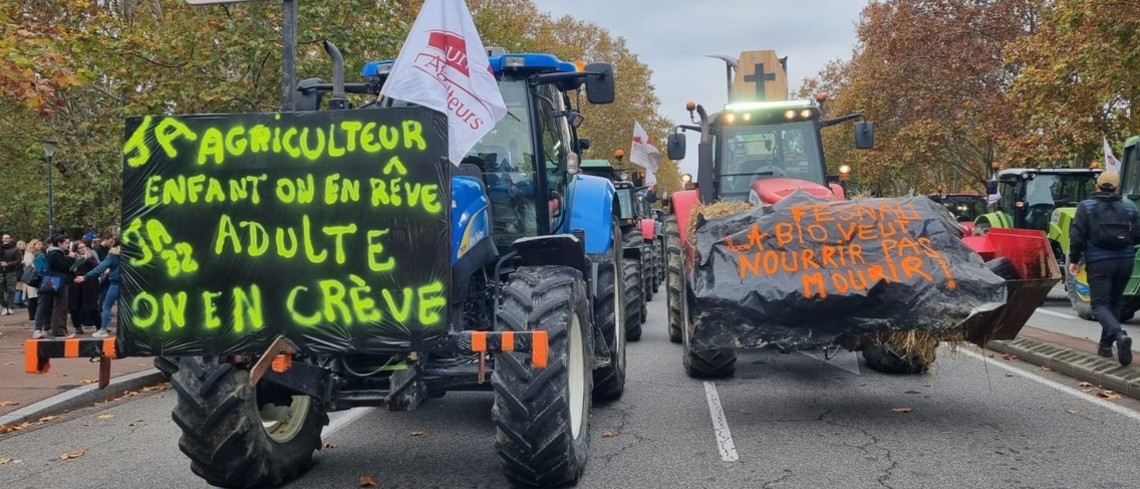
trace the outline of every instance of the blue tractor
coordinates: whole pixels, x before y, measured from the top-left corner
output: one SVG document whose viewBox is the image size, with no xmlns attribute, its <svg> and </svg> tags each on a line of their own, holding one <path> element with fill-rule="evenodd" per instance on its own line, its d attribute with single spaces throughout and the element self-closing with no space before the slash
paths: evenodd
<svg viewBox="0 0 1140 489">
<path fill-rule="evenodd" d="M 495 442 L 505 474 L 512 484 L 529 487 L 554 487 L 577 483 L 587 461 L 591 400 L 610 401 L 622 397 L 625 379 L 625 324 L 623 306 L 621 232 L 612 212 L 615 189 L 609 180 L 579 173 L 579 152 L 589 147 L 589 141 L 576 136 L 584 117 L 571 106 L 571 93 L 584 88 L 590 103 L 611 103 L 614 95 L 613 69 L 609 63 L 574 64 L 541 53 L 508 53 L 492 48 L 488 55 L 509 113 L 451 171 L 451 263 L 453 291 L 449 312 L 450 340 L 445 347 L 401 355 L 347 358 L 325 363 L 325 383 L 330 386 L 318 401 L 323 411 L 379 404 L 393 410 L 412 410 L 425 399 L 444 395 L 448 390 L 490 390 L 495 397 L 492 415 L 496 428 Z M 339 52 L 326 42 L 334 67 L 333 84 L 310 78 L 299 83 L 302 110 L 378 110 L 408 105 L 389 98 L 352 108 L 346 93 L 378 96 L 394 61 L 370 62 L 362 69 L 363 83 L 344 84 Z M 246 455 L 245 464 L 212 466 L 192 456 L 194 471 L 214 484 L 246 487 L 277 483 L 291 470 L 230 471 L 228 467 L 289 467 L 305 465 L 317 445 L 301 451 L 281 443 L 267 443 Z M 185 426 L 181 444 L 188 453 L 211 453 L 213 438 L 196 435 L 193 426 Z M 186 357 L 173 375 L 174 386 L 197 387 L 200 368 Z M 289 422 L 298 429 L 322 423 Z M 293 420 L 296 414 L 284 410 L 277 417 Z M 180 396 L 180 406 L 201 401 Z M 536 366 L 539 355 L 546 356 L 546 368 Z M 544 340 L 533 332 L 546 332 Z"/>
</svg>

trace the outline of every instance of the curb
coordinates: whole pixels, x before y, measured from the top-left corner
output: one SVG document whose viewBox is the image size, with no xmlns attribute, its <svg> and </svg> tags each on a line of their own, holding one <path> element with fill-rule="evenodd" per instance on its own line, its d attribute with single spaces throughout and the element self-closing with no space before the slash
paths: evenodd
<svg viewBox="0 0 1140 489">
<path fill-rule="evenodd" d="M 1045 366 L 1061 374 L 1080 380 L 1103 386 L 1123 395 L 1140 400 L 1140 367 L 1135 363 L 1123 368 L 1115 358 L 1110 359 L 1048 342 L 1026 337 L 1020 337 L 1013 340 L 1003 341 L 990 341 L 985 348 L 992 350 L 1013 355 L 1019 359 L 1040 366 Z"/>
<path fill-rule="evenodd" d="M 151 369 L 113 378 L 105 389 L 99 390 L 97 383 L 74 388 L 44 400 L 39 401 L 0 417 L 0 425 L 10 425 L 38 419 L 45 416 L 53 415 L 86 407 L 114 396 L 125 390 L 136 390 L 157 384 L 164 379 L 160 370 Z"/>
</svg>

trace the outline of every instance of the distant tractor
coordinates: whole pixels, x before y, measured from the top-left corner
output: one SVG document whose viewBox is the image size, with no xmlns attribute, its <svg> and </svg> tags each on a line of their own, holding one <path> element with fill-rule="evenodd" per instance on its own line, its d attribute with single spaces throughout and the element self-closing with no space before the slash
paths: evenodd
<svg viewBox="0 0 1140 489">
<path fill-rule="evenodd" d="M 940 192 L 928 195 L 930 199 L 943 205 L 954 217 L 967 235 L 973 235 L 974 222 L 977 217 L 986 213 L 986 199 L 984 195 L 968 193 L 946 193 Z"/>
</svg>

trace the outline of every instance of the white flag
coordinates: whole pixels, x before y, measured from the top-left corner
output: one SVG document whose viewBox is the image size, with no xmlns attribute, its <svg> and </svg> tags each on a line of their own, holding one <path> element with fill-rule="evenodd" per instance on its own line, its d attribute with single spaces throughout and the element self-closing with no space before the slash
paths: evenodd
<svg viewBox="0 0 1140 489">
<path fill-rule="evenodd" d="M 426 0 L 382 90 L 384 96 L 424 106 L 445 113 L 448 118 L 449 159 L 457 166 L 468 151 L 506 115 L 507 110 L 489 63 L 488 56 L 465 2 L 454 0 Z"/>
<path fill-rule="evenodd" d="M 651 187 L 656 184 L 655 172 L 658 170 L 661 159 L 661 154 L 652 143 L 651 139 L 641 125 L 635 119 L 630 157 L 630 161 L 646 169 L 646 174 L 645 185 Z"/>
<path fill-rule="evenodd" d="M 1104 137 L 1105 166 L 1105 169 L 1119 174 L 1121 164 L 1114 156 L 1106 137 Z"/>
</svg>

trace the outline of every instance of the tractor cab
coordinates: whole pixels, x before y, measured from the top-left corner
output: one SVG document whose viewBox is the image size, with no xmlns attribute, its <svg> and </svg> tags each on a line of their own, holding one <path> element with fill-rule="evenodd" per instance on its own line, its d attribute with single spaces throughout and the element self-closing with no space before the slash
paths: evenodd
<svg viewBox="0 0 1140 489">
<path fill-rule="evenodd" d="M 1063 223 L 1064 232 L 1067 236 L 1068 223 L 1072 217 L 1079 202 L 1088 198 L 1095 192 L 1095 180 L 1102 170 L 1087 168 L 1027 168 L 1002 170 L 996 177 L 1000 197 L 996 211 L 981 215 L 975 221 L 975 234 L 982 234 L 994 227 L 1042 230 L 1051 235 L 1051 239 L 1056 239 L 1053 234 L 1059 234 L 1062 229 L 1052 229 Z"/>
<path fill-rule="evenodd" d="M 941 192 L 928 195 L 930 199 L 942 205 L 958 222 L 967 235 L 972 235 L 975 219 L 986 213 L 987 208 L 985 196 L 979 194 L 963 193 L 946 193 Z"/>
<path fill-rule="evenodd" d="M 614 92 L 612 66 L 607 63 L 570 63 L 546 53 L 508 53 L 500 48 L 488 48 L 489 61 L 508 112 L 468 153 L 451 172 L 455 175 L 479 178 L 490 203 L 489 217 L 477 209 L 455 209 L 463 215 L 470 210 L 470 220 L 456 231 L 466 238 L 472 235 L 468 227 L 475 225 L 478 236 L 491 236 L 500 251 L 506 251 L 517 239 L 567 232 L 570 225 L 565 201 L 575 177 L 579 172 L 579 153 L 589 147 L 589 140 L 577 138 L 577 130 L 585 118 L 572 107 L 570 93 L 585 86 L 586 98 L 593 104 L 611 103 Z M 378 96 L 394 65 L 394 60 L 368 62 L 361 71 L 364 83 L 342 84 L 341 93 L 357 93 Z M 323 95 L 332 90 L 335 104 L 337 91 L 319 79 L 311 79 L 300 82 L 301 99 L 309 111 L 321 106 Z M 407 102 L 381 97 L 379 102 L 369 102 L 382 107 L 407 106 Z M 481 221 L 489 220 L 491 229 L 487 230 Z M 471 244 L 458 243 L 460 251 Z"/>
<path fill-rule="evenodd" d="M 679 129 L 701 131 L 701 143 L 698 176 L 700 201 L 708 203 L 723 201 L 749 202 L 757 205 L 774 203 L 799 189 L 823 198 L 844 198 L 842 187 L 828 174 L 820 136 L 822 128 L 863 116 L 855 114 L 828 120 L 822 119 L 821 105 L 811 100 L 729 103 L 722 112 L 706 115 L 702 107 L 691 102 L 687 108 L 700 114 L 700 126 L 681 125 Z M 685 137 L 681 132 L 669 135 L 668 145 L 669 157 L 674 160 L 684 159 L 685 153 Z M 856 141 L 859 148 L 873 147 L 873 128 L 867 121 L 856 124 Z"/>
</svg>

